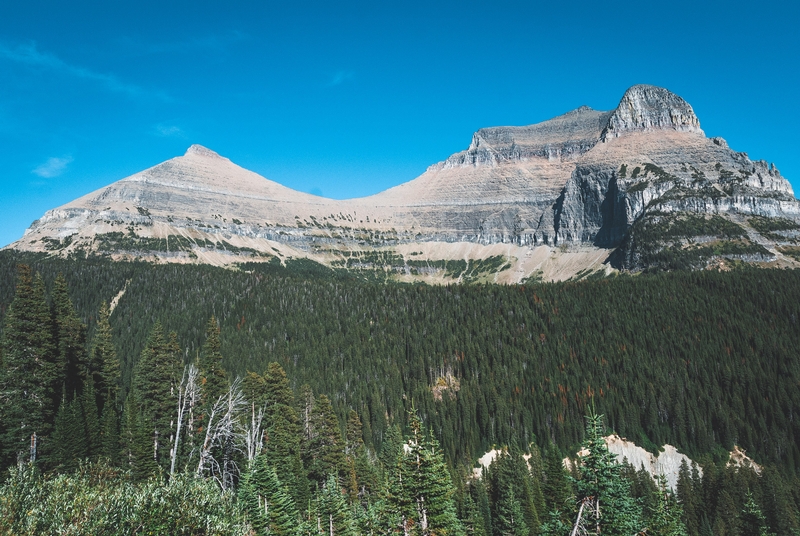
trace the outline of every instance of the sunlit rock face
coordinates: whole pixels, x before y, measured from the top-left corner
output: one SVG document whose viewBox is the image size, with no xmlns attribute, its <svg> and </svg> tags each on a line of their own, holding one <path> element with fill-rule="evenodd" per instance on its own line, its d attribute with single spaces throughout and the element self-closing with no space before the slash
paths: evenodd
<svg viewBox="0 0 800 536">
<path fill-rule="evenodd" d="M 24 237 L 10 247 L 25 250 L 151 258 L 169 261 L 225 264 L 244 253 L 262 260 L 274 255 L 311 258 L 326 263 L 337 261 L 344 252 L 403 248 L 413 251 L 413 244 L 472 244 L 458 254 L 467 259 L 487 254 L 493 246 L 506 245 L 513 276 L 499 278 L 506 283 L 523 279 L 536 270 L 547 272 L 543 264 L 523 264 L 522 257 L 537 257 L 524 251 L 551 248 L 556 267 L 566 249 L 617 256 L 623 268 L 637 269 L 632 235 L 637 223 L 656 214 L 694 214 L 723 217 L 743 226 L 753 243 L 763 244 L 777 260 L 791 264 L 794 258 L 780 253 L 786 245 L 775 235 L 758 234 L 747 222 L 755 216 L 799 221 L 800 208 L 790 185 L 774 166 L 731 150 L 722 138 L 706 138 L 691 105 L 666 89 L 637 84 L 625 92 L 616 109 L 604 113 L 584 106 L 536 125 L 483 128 L 475 133 L 467 149 L 429 167 L 420 177 L 370 197 L 346 200 L 334 200 L 295 191 L 240 167 L 207 148 L 193 144 L 186 153 L 47 212 L 29 228 Z M 572 257 L 572 267 L 555 278 L 583 270 Z M 426 258 L 436 258 L 436 247 L 424 247 Z"/>
</svg>

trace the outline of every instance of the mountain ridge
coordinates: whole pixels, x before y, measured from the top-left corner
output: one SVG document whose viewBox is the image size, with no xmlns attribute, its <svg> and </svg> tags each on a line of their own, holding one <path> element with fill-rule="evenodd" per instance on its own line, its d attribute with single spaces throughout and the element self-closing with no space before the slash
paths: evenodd
<svg viewBox="0 0 800 536">
<path fill-rule="evenodd" d="M 518 127 L 490 127 L 477 130 L 467 148 L 431 166 L 417 178 L 368 197 L 338 200 L 298 192 L 245 169 L 208 148 L 193 144 L 185 153 L 44 213 L 11 248 L 67 255 L 109 255 L 115 258 L 143 258 L 156 261 L 231 264 L 245 260 L 280 261 L 303 256 L 327 265 L 349 267 L 351 258 L 378 255 L 395 260 L 366 263 L 370 269 L 383 269 L 399 280 L 447 281 L 446 270 L 429 270 L 422 276 L 409 260 L 477 262 L 497 255 L 497 245 L 503 245 L 504 268 L 478 279 L 511 284 L 528 278 L 565 279 L 585 272 L 674 268 L 661 257 L 688 256 L 687 267 L 702 268 L 744 261 L 788 267 L 798 265 L 797 234 L 800 206 L 789 183 L 774 166 L 731 150 L 722 138 L 707 138 L 690 104 L 681 97 L 657 86 L 637 85 L 627 89 L 614 111 L 596 111 L 585 105 L 541 123 Z M 722 218 L 741 229 L 725 236 L 688 234 L 666 242 L 652 235 L 645 244 L 639 231 L 649 219 L 684 221 L 686 214 L 702 215 L 704 221 Z M 759 217 L 781 221 L 766 236 L 751 225 L 750 219 Z M 545 247 L 547 262 L 525 262 L 525 258 L 542 257 L 536 249 Z M 457 255 L 445 244 L 464 244 Z M 698 247 L 697 243 L 714 243 L 710 251 Z"/>
</svg>

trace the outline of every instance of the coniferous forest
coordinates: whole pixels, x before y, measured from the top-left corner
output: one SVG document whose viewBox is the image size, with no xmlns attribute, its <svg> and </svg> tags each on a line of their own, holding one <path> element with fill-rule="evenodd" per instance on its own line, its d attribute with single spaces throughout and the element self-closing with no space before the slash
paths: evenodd
<svg viewBox="0 0 800 536">
<path fill-rule="evenodd" d="M 518 534 L 779 535 L 800 533 L 800 325 L 800 271 L 743 268 L 727 272 L 674 272 L 522 286 L 465 285 L 440 287 L 388 284 L 306 262 L 241 265 L 239 269 L 52 258 L 4 251 L 0 255 L 0 467 L 0 534 Z M 698 463 L 682 467 L 675 491 L 610 455 L 601 437 L 613 431 L 654 452 L 669 442 Z M 728 464 L 728 453 L 736 444 L 760 465 L 759 471 Z M 501 452 L 478 479 L 473 472 L 477 458 L 494 447 Z M 575 458 L 566 470 L 563 457 Z"/>
</svg>

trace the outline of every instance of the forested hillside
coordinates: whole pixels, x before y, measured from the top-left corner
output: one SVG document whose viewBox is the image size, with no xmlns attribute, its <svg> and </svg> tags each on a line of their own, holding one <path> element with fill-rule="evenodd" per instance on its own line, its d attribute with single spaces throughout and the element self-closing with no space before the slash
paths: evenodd
<svg viewBox="0 0 800 536">
<path fill-rule="evenodd" d="M 156 321 L 177 334 L 185 362 L 198 356 L 208 319 L 214 315 L 220 323 L 222 363 L 232 377 L 263 371 L 271 360 L 283 365 L 295 388 L 307 382 L 315 391 L 327 393 L 341 419 L 353 408 L 362 415 L 369 443 L 379 447 L 386 428 L 404 416 L 412 401 L 438 435 L 449 459 L 474 459 L 492 445 L 512 440 L 572 448 L 580 442 L 587 402 L 593 395 L 599 412 L 607 414 L 609 428 L 646 446 L 673 444 L 692 456 L 739 444 L 758 460 L 779 463 L 792 473 L 800 464 L 800 425 L 794 417 L 800 408 L 800 360 L 796 357 L 800 342 L 800 272 L 771 270 L 658 274 L 580 282 L 524 286 L 457 286 L 443 287 L 367 284 L 325 271 L 312 277 L 283 270 L 239 272 L 208 267 L 65 261 L 49 258 L 31 262 L 48 285 L 62 272 L 79 315 L 92 333 L 100 305 L 126 289 L 110 319 L 115 345 L 121 361 L 123 394 L 129 389 L 133 368 Z M 2 255 L 0 307 L 4 312 L 12 299 L 17 257 Z"/>
<path fill-rule="evenodd" d="M 703 463 L 704 479 L 685 468 L 676 503 L 660 503 L 654 482 L 623 468 L 605 493 L 619 494 L 621 511 L 641 524 L 672 508 L 690 534 L 751 534 L 744 527 L 796 530 L 800 429 L 795 417 L 800 408 L 797 318 L 800 314 L 800 272 L 746 269 L 729 272 L 669 273 L 530 286 L 404 286 L 366 282 L 304 262 L 283 267 L 250 265 L 236 271 L 208 267 L 62 260 L 4 252 L 0 257 L 0 307 L 3 313 L 1 394 L 3 466 L 13 466 L 20 452 L 35 459 L 44 476 L 21 467 L 3 489 L 61 490 L 72 485 L 135 497 L 148 487 L 207 498 L 222 518 L 268 527 L 302 517 L 309 523 L 345 511 L 360 518 L 340 521 L 347 527 L 406 527 L 411 520 L 423 534 L 556 533 L 575 517 L 581 498 L 596 496 L 579 473 L 570 485 L 559 460 L 598 433 L 598 422 L 586 429 L 584 415 L 604 412 L 607 427 L 647 447 L 670 443 Z M 475 459 L 492 446 L 510 446 L 507 469 L 497 464 L 481 482 L 465 478 Z M 766 466 L 762 475 L 725 466 L 726 450 L 737 444 Z M 257 521 L 253 514 L 266 506 L 265 489 L 288 518 Z M 193 481 L 178 478 L 185 473 L 204 477 L 209 486 L 237 492 L 236 503 Z M 433 510 L 413 506 L 419 493 L 441 497 Z M 435 515 L 445 532 L 423 529 L 418 515 Z M 0 494 L 7 508 L 33 499 Z M 40 452 L 29 452 L 30 431 L 38 432 Z M 415 473 L 426 491 L 402 487 Z M 78 459 L 105 460 L 105 465 L 78 468 Z M 522 452 L 532 453 L 529 469 L 521 460 Z M 525 524 L 510 532 L 521 514 Z M 551 502 L 556 494 L 570 504 Z"/>
</svg>

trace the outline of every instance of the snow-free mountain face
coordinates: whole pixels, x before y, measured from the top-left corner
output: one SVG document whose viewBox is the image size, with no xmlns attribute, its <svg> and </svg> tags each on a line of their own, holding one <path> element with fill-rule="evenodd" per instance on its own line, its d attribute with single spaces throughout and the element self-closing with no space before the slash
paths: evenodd
<svg viewBox="0 0 800 536">
<path fill-rule="evenodd" d="M 242 168 L 211 150 L 195 145 L 179 156 L 47 212 L 30 227 L 22 239 L 8 247 L 68 255 L 108 255 L 114 258 L 140 258 L 171 262 L 202 262 L 222 264 L 307 257 L 331 266 L 360 270 L 380 270 L 396 279 L 407 279 L 517 282 L 527 278 L 562 279 L 602 270 L 654 268 L 699 268 L 743 262 L 779 265 L 800 265 L 800 207 L 788 182 L 774 166 L 731 150 L 722 138 L 706 138 L 690 105 L 677 95 L 655 86 L 639 85 L 628 89 L 615 110 L 604 112 L 582 107 L 534 126 L 484 128 L 475 133 L 468 148 L 431 167 L 419 178 L 369 197 L 340 201 L 294 191 Z"/>
</svg>

